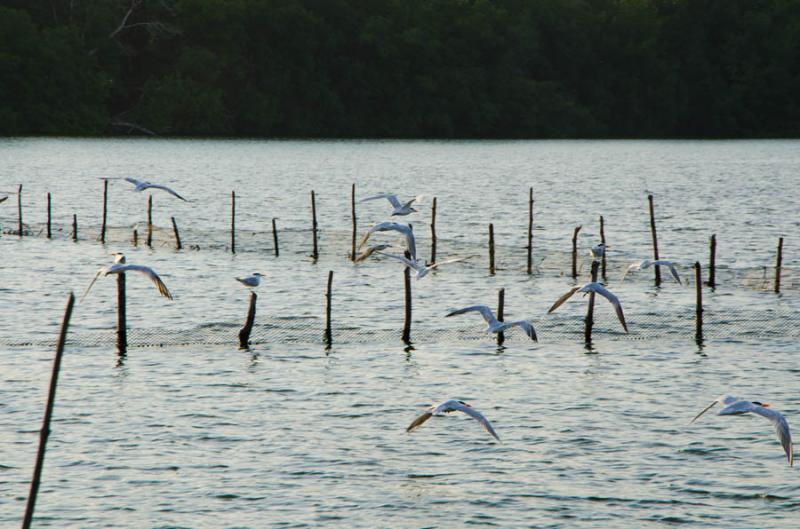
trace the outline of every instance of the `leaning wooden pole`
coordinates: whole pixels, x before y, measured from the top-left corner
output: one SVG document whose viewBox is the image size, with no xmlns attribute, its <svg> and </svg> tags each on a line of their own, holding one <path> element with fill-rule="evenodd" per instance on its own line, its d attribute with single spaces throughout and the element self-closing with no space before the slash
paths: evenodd
<svg viewBox="0 0 800 529">
<path fill-rule="evenodd" d="M 350 257 L 351 261 L 355 261 L 357 256 L 356 253 L 357 227 L 356 204 L 355 196 L 356 190 L 356 186 L 353 182 L 351 190 L 351 206 L 352 228 L 351 251 Z"/>
<path fill-rule="evenodd" d="M 604 227 L 604 218 L 602 215 L 599 217 L 600 227 L 600 233 L 601 243 L 603 246 L 603 252 L 601 260 L 601 274 L 604 282 L 607 281 L 607 276 L 606 272 L 607 268 L 606 245 L 606 241 Z"/>
<path fill-rule="evenodd" d="M 102 244 L 105 244 L 106 240 L 107 218 L 107 207 L 108 185 L 108 180 L 104 178 L 103 204 L 102 217 L 101 233 L 100 238 Z"/>
<path fill-rule="evenodd" d="M 532 253 L 533 235 L 533 207 L 534 203 L 533 194 L 533 187 L 529 188 L 528 228 L 527 261 L 527 274 L 531 276 L 533 269 Z"/>
<path fill-rule="evenodd" d="M 495 275 L 495 244 L 493 224 L 491 222 L 489 225 L 489 271 L 490 275 Z"/>
<path fill-rule="evenodd" d="M 708 286 L 714 289 L 716 285 L 715 273 L 716 267 L 716 250 L 717 248 L 716 235 L 712 233 L 710 240 L 710 250 L 709 269 L 709 273 Z"/>
<path fill-rule="evenodd" d="M 775 275 L 774 292 L 776 293 L 780 293 L 781 281 L 782 257 L 784 237 L 780 237 L 778 243 L 776 265 Z"/>
<path fill-rule="evenodd" d="M 23 227 L 22 204 L 22 191 L 23 187 L 21 183 L 18 188 L 18 194 L 17 192 L 18 202 L 18 236 L 21 238 L 23 235 Z"/>
<path fill-rule="evenodd" d="M 146 243 L 148 247 L 152 248 L 152 236 L 153 232 L 152 213 L 152 204 L 153 202 L 152 195 L 149 195 L 148 199 L 147 218 L 148 230 L 147 235 L 147 239 Z"/>
<path fill-rule="evenodd" d="M 235 244 L 235 227 L 236 205 L 236 198 L 235 191 L 232 191 L 231 196 L 231 251 L 234 255 L 236 253 Z"/>
<path fill-rule="evenodd" d="M 240 348 L 244 349 L 248 348 L 250 335 L 253 327 L 256 310 L 257 294 L 251 290 L 248 311 L 245 323 L 243 327 L 239 332 L 238 336 Z"/>
<path fill-rule="evenodd" d="M 174 234 L 176 242 L 176 250 L 180 250 L 182 249 L 182 245 L 180 236 L 178 228 L 174 216 L 172 216 L 171 219 L 172 224 L 174 232 Z"/>
<path fill-rule="evenodd" d="M 47 227 L 46 231 L 48 240 L 52 238 L 51 225 L 51 193 L 47 192 Z"/>
<path fill-rule="evenodd" d="M 648 198 L 650 221 L 652 239 L 654 256 L 654 260 L 659 260 L 658 246 L 656 225 L 654 211 L 654 199 L 652 194 L 648 194 Z M 656 287 L 660 287 L 661 281 L 660 266 L 654 266 L 655 282 Z"/>
<path fill-rule="evenodd" d="M 498 293 L 498 300 L 497 317 L 498 321 L 503 322 L 504 320 L 504 297 L 505 289 L 501 288 Z M 497 344 L 502 345 L 505 339 L 503 332 L 497 332 Z"/>
<path fill-rule="evenodd" d="M 406 266 L 403 273 L 404 277 L 405 307 L 405 315 L 402 339 L 406 344 L 410 344 L 410 337 L 412 313 L 412 300 L 411 283 L 410 268 Z M 406 251 L 404 256 L 408 259 L 411 258 L 410 252 Z"/>
<path fill-rule="evenodd" d="M 437 199 L 437 197 L 433 197 L 431 223 L 430 227 L 431 229 L 431 256 L 428 265 L 435 264 L 436 260 L 437 241 L 436 230 Z"/>
<path fill-rule="evenodd" d="M 70 293 L 62 323 L 56 349 L 48 395 L 42 427 L 40 431 L 40 437 L 36 461 L 25 513 L 22 525 L 22 529 L 30 529 L 34 513 L 36 501 L 40 484 L 42 471 L 45 457 L 47 441 L 51 432 L 50 427 L 54 406 L 61 362 L 63 355 L 67 333 L 75 300 L 74 294 Z"/>
<path fill-rule="evenodd" d="M 318 227 L 316 211 L 316 204 L 315 193 L 312 189 L 311 194 L 312 216 L 312 233 L 313 239 L 312 256 L 313 260 L 317 261 L 319 256 L 318 247 L 318 233 L 317 235 Z"/>
<path fill-rule="evenodd" d="M 593 319 L 595 300 L 595 292 L 590 291 L 588 304 L 587 315 L 585 319 L 585 342 L 587 345 L 592 343 L 592 333 L 594 320 Z M 592 282 L 597 282 L 598 276 L 599 262 L 592 260 L 591 276 Z"/>
<path fill-rule="evenodd" d="M 702 286 L 701 267 L 699 262 L 695 262 L 694 266 L 695 272 L 696 294 L 696 316 L 695 320 L 696 326 L 695 339 L 699 345 L 703 340 L 703 309 Z"/>
<path fill-rule="evenodd" d="M 577 262 L 577 240 L 579 232 L 583 226 L 577 226 L 574 230 L 572 240 L 572 265 L 571 274 L 573 279 L 576 279 L 578 277 Z"/>
<path fill-rule="evenodd" d="M 331 321 L 332 317 L 332 284 L 334 271 L 330 270 L 328 276 L 326 295 L 326 318 L 324 340 L 329 347 L 332 343 L 332 325 Z"/>
<path fill-rule="evenodd" d="M 272 217 L 272 228 L 274 247 L 274 253 L 275 257 L 279 257 L 279 247 L 278 234 L 276 224 L 276 219 Z"/>
<path fill-rule="evenodd" d="M 127 334 L 126 311 L 126 275 L 124 271 L 117 275 L 117 346 L 118 354 L 122 356 L 126 355 L 127 351 Z"/>
</svg>

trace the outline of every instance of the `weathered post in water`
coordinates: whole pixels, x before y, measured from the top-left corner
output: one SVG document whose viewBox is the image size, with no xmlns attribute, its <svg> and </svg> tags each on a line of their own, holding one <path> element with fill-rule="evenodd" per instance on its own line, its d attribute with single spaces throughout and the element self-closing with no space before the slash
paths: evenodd
<svg viewBox="0 0 800 529">
<path fill-rule="evenodd" d="M 21 238 L 23 235 L 23 228 L 22 205 L 22 191 L 23 187 L 22 184 L 19 184 L 17 196 L 18 198 L 18 236 Z"/>
<path fill-rule="evenodd" d="M 73 213 L 73 227 L 72 238 L 73 242 L 77 242 L 78 240 L 78 232 L 77 215 Z"/>
<path fill-rule="evenodd" d="M 648 194 L 648 199 L 650 219 L 651 231 L 653 246 L 654 260 L 659 260 L 658 244 L 655 218 L 654 211 L 654 199 L 652 194 Z M 656 287 L 660 287 L 661 280 L 660 267 L 657 265 L 654 266 L 655 282 Z"/>
<path fill-rule="evenodd" d="M 317 232 L 318 228 L 317 218 L 316 211 L 316 204 L 315 193 L 312 189 L 311 194 L 312 216 L 312 232 L 313 240 L 312 257 L 314 261 L 318 260 L 319 255 L 318 248 Z"/>
<path fill-rule="evenodd" d="M 117 344 L 118 354 L 122 356 L 126 355 L 127 349 L 127 335 L 126 312 L 126 273 L 122 272 L 117 275 L 117 306 L 118 310 L 117 327 Z"/>
<path fill-rule="evenodd" d="M 491 222 L 489 225 L 489 271 L 490 275 L 495 275 L 495 245 L 493 224 Z"/>
<path fill-rule="evenodd" d="M 100 239 L 102 244 L 105 244 L 106 240 L 107 218 L 107 204 L 108 184 L 108 180 L 104 178 L 103 204 L 102 217 L 101 234 Z"/>
<path fill-rule="evenodd" d="M 326 295 L 326 316 L 325 333 L 324 338 L 326 343 L 329 348 L 332 343 L 332 330 L 331 325 L 332 303 L 332 284 L 334 271 L 330 270 L 328 276 Z"/>
<path fill-rule="evenodd" d="M 238 336 L 239 342 L 239 346 L 242 350 L 248 348 L 250 335 L 253 327 L 256 310 L 257 294 L 251 290 L 248 311 L 245 323 L 243 327 L 239 332 Z"/>
<path fill-rule="evenodd" d="M 702 287 L 701 267 L 699 262 L 695 262 L 694 266 L 695 272 L 696 294 L 696 328 L 695 339 L 698 344 L 701 344 L 703 340 L 703 310 Z"/>
<path fill-rule="evenodd" d="M 436 224 L 437 202 L 437 197 L 434 197 L 432 207 L 431 226 L 430 224 L 431 232 L 431 257 L 428 265 L 435 264 L 436 260 L 437 239 L 436 232 Z"/>
<path fill-rule="evenodd" d="M 234 255 L 236 253 L 235 246 L 235 222 L 236 202 L 236 198 L 235 191 L 232 191 L 231 196 L 231 251 Z"/>
<path fill-rule="evenodd" d="M 279 246 L 277 229 L 276 224 L 276 219 L 272 217 L 272 227 L 274 247 L 274 253 L 275 257 L 279 257 Z"/>
<path fill-rule="evenodd" d="M 24 517 L 22 527 L 24 529 L 30 529 L 33 517 L 44 463 L 47 442 L 51 431 L 50 427 L 54 406 L 61 362 L 65 346 L 65 342 L 75 299 L 74 294 L 70 293 L 62 322 L 53 365 L 50 384 L 40 436 L 36 460 Z"/>
<path fill-rule="evenodd" d="M 138 232 L 137 228 L 134 228 L 133 231 L 133 245 L 134 247 L 138 247 Z"/>
<path fill-rule="evenodd" d="M 498 293 L 498 302 L 497 317 L 498 321 L 503 322 L 504 320 L 504 297 L 505 289 L 501 288 Z M 504 332 L 497 332 L 497 344 L 501 346 L 504 342 Z"/>
<path fill-rule="evenodd" d="M 599 218 L 600 226 L 600 233 L 601 243 L 603 246 L 603 252 L 601 260 L 601 274 L 604 282 L 607 281 L 607 276 L 606 272 L 607 266 L 607 262 L 606 241 L 604 229 L 604 218 L 601 214 Z"/>
<path fill-rule="evenodd" d="M 775 293 L 780 293 L 781 276 L 782 262 L 782 257 L 784 237 L 780 237 L 778 242 L 777 255 L 775 275 L 775 279 L 774 290 Z"/>
<path fill-rule="evenodd" d="M 410 344 L 410 336 L 412 312 L 412 298 L 410 274 L 410 268 L 406 266 L 403 271 L 404 277 L 405 307 L 405 315 L 402 339 L 406 344 Z M 411 259 L 411 254 L 407 251 L 405 251 L 405 256 L 407 259 Z"/>
<path fill-rule="evenodd" d="M 173 217 L 172 215 L 171 220 L 173 226 L 174 234 L 176 241 L 176 250 L 180 250 L 182 249 L 182 245 L 180 237 L 179 232 L 174 216 Z"/>
<path fill-rule="evenodd" d="M 578 277 L 577 264 L 577 240 L 579 232 L 583 226 L 578 225 L 574 230 L 572 240 L 572 268 L 571 270 L 572 274 L 572 278 L 575 279 Z"/>
<path fill-rule="evenodd" d="M 355 197 L 355 193 L 356 187 L 354 182 L 351 189 L 351 205 L 352 227 L 352 233 L 350 260 L 354 262 L 356 259 L 356 250 L 357 228 L 356 204 Z"/>
<path fill-rule="evenodd" d="M 47 192 L 47 227 L 46 231 L 47 235 L 47 239 L 52 239 L 51 226 L 51 193 Z"/>
<path fill-rule="evenodd" d="M 528 228 L 527 261 L 527 274 L 531 275 L 533 270 L 532 259 L 533 230 L 533 207 L 534 203 L 533 196 L 533 187 L 529 188 Z"/>
<path fill-rule="evenodd" d="M 152 194 L 148 196 L 147 221 L 148 227 L 146 243 L 148 247 L 152 248 L 152 235 L 153 231 L 152 212 L 152 207 L 153 199 Z"/>
<path fill-rule="evenodd" d="M 585 344 L 590 345 L 592 340 L 593 318 L 595 300 L 595 292 L 590 291 L 588 304 L 587 315 L 585 319 Z M 599 262 L 593 259 L 591 270 L 591 278 L 592 282 L 597 282 L 598 276 Z"/>
<path fill-rule="evenodd" d="M 716 261 L 716 250 L 717 248 L 716 235 L 712 233 L 710 240 L 710 252 L 709 273 L 708 286 L 714 289 L 716 285 L 715 275 Z"/>
</svg>

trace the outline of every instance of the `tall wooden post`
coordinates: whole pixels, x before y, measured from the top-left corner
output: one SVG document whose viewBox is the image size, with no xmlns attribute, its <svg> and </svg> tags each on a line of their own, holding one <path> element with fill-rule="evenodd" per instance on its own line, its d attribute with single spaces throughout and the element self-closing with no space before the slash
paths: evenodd
<svg viewBox="0 0 800 529">
<path fill-rule="evenodd" d="M 18 194 L 17 192 L 18 202 L 18 236 L 21 238 L 23 235 L 23 227 L 22 204 L 22 191 L 23 187 L 21 183 L 18 188 Z"/>
<path fill-rule="evenodd" d="M 709 273 L 708 286 L 714 289 L 716 285 L 715 277 L 716 261 L 716 250 L 717 248 L 716 235 L 712 233 L 710 240 L 710 252 Z"/>
<path fill-rule="evenodd" d="M 101 235 L 100 239 L 102 244 L 105 244 L 106 240 L 107 218 L 107 202 L 108 184 L 108 180 L 104 178 L 103 204 L 102 216 Z"/>
<path fill-rule="evenodd" d="M 490 275 L 495 275 L 495 245 L 493 224 L 491 222 L 489 225 L 489 271 Z"/>
<path fill-rule="evenodd" d="M 655 218 L 654 211 L 654 200 L 652 194 L 648 194 L 648 199 L 650 219 L 651 231 L 654 256 L 654 260 L 659 260 L 658 244 Z M 660 287 L 661 281 L 660 266 L 654 266 L 655 282 L 656 287 Z"/>
<path fill-rule="evenodd" d="M 179 232 L 174 216 L 173 217 L 172 215 L 171 220 L 173 226 L 174 234 L 176 241 L 176 250 L 180 250 L 182 249 L 182 245 L 180 237 Z"/>
<path fill-rule="evenodd" d="M 356 253 L 357 227 L 356 204 L 355 197 L 355 193 L 356 187 L 354 182 L 351 189 L 351 205 L 352 227 L 352 231 L 351 252 L 350 257 L 353 262 L 355 261 L 357 256 Z"/>
<path fill-rule="evenodd" d="M 138 229 L 134 228 L 133 233 L 133 245 L 134 247 L 138 247 Z"/>
<path fill-rule="evenodd" d="M 279 257 L 279 246 L 277 229 L 276 224 L 276 219 L 272 217 L 272 227 L 274 247 L 274 253 L 275 257 Z"/>
<path fill-rule="evenodd" d="M 326 314 L 325 335 L 324 337 L 326 343 L 329 347 L 332 343 L 332 330 L 331 326 L 332 304 L 332 284 L 334 271 L 330 270 L 328 275 L 328 279 L 326 293 Z"/>
<path fill-rule="evenodd" d="M 412 313 L 412 298 L 410 274 L 410 267 L 404 267 L 404 281 L 405 303 L 405 315 L 402 339 L 406 344 L 410 344 L 410 336 Z M 408 259 L 412 258 L 409 252 L 405 251 L 405 257 Z"/>
<path fill-rule="evenodd" d="M 594 322 L 593 317 L 595 301 L 595 292 L 590 291 L 588 304 L 587 315 L 585 319 L 585 344 L 591 344 L 592 338 L 592 331 Z M 598 276 L 599 262 L 594 260 L 592 262 L 591 274 L 592 282 L 597 282 Z"/>
<path fill-rule="evenodd" d="M 533 230 L 533 207 L 534 203 L 533 194 L 533 188 L 529 187 L 529 206 L 528 226 L 527 263 L 527 274 L 531 275 L 533 270 L 532 259 Z"/>
<path fill-rule="evenodd" d="M 117 344 L 118 354 L 122 356 L 126 355 L 127 349 L 127 335 L 126 312 L 126 281 L 125 272 L 122 272 L 117 275 L 117 306 L 118 310 L 117 327 Z"/>
<path fill-rule="evenodd" d="M 504 297 L 505 289 L 501 288 L 498 293 L 498 302 L 497 317 L 498 321 L 503 322 L 504 320 Z M 501 346 L 504 342 L 504 332 L 497 332 L 497 344 Z"/>
<path fill-rule="evenodd" d="M 578 277 L 577 264 L 577 242 L 578 234 L 582 227 L 583 226 L 577 226 L 574 230 L 572 240 L 572 278 L 575 279 Z"/>
<path fill-rule="evenodd" d="M 46 231 L 48 240 L 52 238 L 51 225 L 51 193 L 47 192 L 47 227 Z"/>
<path fill-rule="evenodd" d="M 695 339 L 699 345 L 703 340 L 703 309 L 702 286 L 701 267 L 699 262 L 695 262 L 694 266 L 695 272 L 696 294 L 696 330 Z"/>
<path fill-rule="evenodd" d="M 775 280 L 774 293 L 780 293 L 781 280 L 782 258 L 783 246 L 784 238 L 780 236 L 777 251 L 777 255 L 775 275 Z"/>
<path fill-rule="evenodd" d="M 606 272 L 607 266 L 607 260 L 606 241 L 604 229 L 604 218 L 602 215 L 599 217 L 600 227 L 600 233 L 601 243 L 603 246 L 603 254 L 601 260 L 601 274 L 604 282 L 607 281 L 607 276 Z"/>
<path fill-rule="evenodd" d="M 77 215 L 73 213 L 73 225 L 72 238 L 73 242 L 77 242 L 78 240 L 78 232 Z"/>
<path fill-rule="evenodd" d="M 231 251 L 234 255 L 236 253 L 235 244 L 235 226 L 236 204 L 236 198 L 235 191 L 232 191 L 231 196 Z"/>
<path fill-rule="evenodd" d="M 253 290 L 250 293 L 249 305 L 245 323 L 243 327 L 239 332 L 238 336 L 239 342 L 239 346 L 242 350 L 248 348 L 250 335 L 253 327 L 256 310 L 257 295 Z"/>
<path fill-rule="evenodd" d="M 152 214 L 152 203 L 153 201 L 152 194 L 148 196 L 148 203 L 147 216 L 148 228 L 147 239 L 146 243 L 148 247 L 152 248 L 152 235 L 153 231 Z"/>
<path fill-rule="evenodd" d="M 22 527 L 24 529 L 29 529 L 33 518 L 44 462 L 47 442 L 51 432 L 50 427 L 54 406 L 61 362 L 65 346 L 65 342 L 75 299 L 74 294 L 70 293 L 62 322 L 53 365 L 48 395 L 42 427 L 40 431 L 40 437 L 36 460 L 24 517 Z"/>
<path fill-rule="evenodd" d="M 318 248 L 318 244 L 317 233 L 318 227 L 316 211 L 316 206 L 315 193 L 312 189 L 311 194 L 312 216 L 312 230 L 313 240 L 312 257 L 314 261 L 318 260 L 319 255 Z"/>
<path fill-rule="evenodd" d="M 428 264 L 431 265 L 436 262 L 437 238 L 436 231 L 437 198 L 438 197 L 434 197 L 432 207 L 431 226 L 431 256 L 430 260 Z"/>
</svg>

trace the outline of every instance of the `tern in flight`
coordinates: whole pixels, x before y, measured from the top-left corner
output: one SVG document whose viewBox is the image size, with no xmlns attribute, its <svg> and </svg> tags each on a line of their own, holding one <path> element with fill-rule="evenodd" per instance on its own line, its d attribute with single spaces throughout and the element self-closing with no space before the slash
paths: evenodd
<svg viewBox="0 0 800 529">
<path fill-rule="evenodd" d="M 568 292 L 558 299 L 548 311 L 549 314 L 554 311 L 577 292 L 586 294 L 592 292 L 599 294 L 607 299 L 614 307 L 617 315 L 626 333 L 628 332 L 621 303 L 617 297 L 598 282 L 590 282 L 583 285 L 573 287 Z"/>
<path fill-rule="evenodd" d="M 789 426 L 784 416 L 779 412 L 769 408 L 769 403 L 752 402 L 740 399 L 730 395 L 722 395 L 714 401 L 694 418 L 690 424 L 696 420 L 715 405 L 719 403 L 724 406 L 718 413 L 718 415 L 741 415 L 747 413 L 754 413 L 768 419 L 774 426 L 778 437 L 786 454 L 790 466 L 793 466 L 793 447 L 790 430 Z"/>
<path fill-rule="evenodd" d="M 501 441 L 490 423 L 483 414 L 473 408 L 468 404 L 462 401 L 451 399 L 436 405 L 432 406 L 424 413 L 415 419 L 407 428 L 407 432 L 410 432 L 422 425 L 433 416 L 437 416 L 456 411 L 460 411 L 479 421 L 489 434 L 499 441 Z"/>
<path fill-rule="evenodd" d="M 163 190 L 183 201 L 189 201 L 186 199 L 170 188 L 163 185 L 157 184 L 153 184 L 149 182 L 139 180 L 129 177 L 123 179 L 135 186 L 134 191 L 141 192 L 147 189 L 158 189 Z"/>
<path fill-rule="evenodd" d="M 385 198 L 389 201 L 393 208 L 392 216 L 405 216 L 418 211 L 410 205 L 421 198 L 419 197 L 415 197 L 405 203 L 401 203 L 395 194 L 386 193 L 382 193 L 359 200 L 362 202 Z"/>
<path fill-rule="evenodd" d="M 682 284 L 674 262 L 667 260 L 655 260 L 646 259 L 632 263 L 629 266 L 622 277 L 623 282 L 628 273 L 634 270 L 638 271 L 639 270 L 646 269 L 652 266 L 665 266 L 669 267 L 671 273 L 675 280 L 680 284 Z"/>
<path fill-rule="evenodd" d="M 405 236 L 407 247 L 412 259 L 417 260 L 415 238 L 411 227 L 408 225 L 387 221 L 378 224 L 369 229 L 362 238 L 359 245 L 359 248 L 363 247 L 372 233 L 376 232 L 391 231 L 397 231 Z"/>
<path fill-rule="evenodd" d="M 411 259 L 407 258 L 403 255 L 380 252 L 383 255 L 401 261 L 407 267 L 414 270 L 416 280 L 424 278 L 429 272 L 442 265 L 447 264 L 464 261 L 474 256 L 470 256 L 461 258 L 455 258 L 435 263 L 427 266 L 423 263 L 412 258 Z"/>
<path fill-rule="evenodd" d="M 534 327 L 530 322 L 523 320 L 508 322 L 500 322 L 489 307 L 485 305 L 475 305 L 453 311 L 447 314 L 446 317 L 472 312 L 479 312 L 488 325 L 487 329 L 487 333 L 497 333 L 502 332 L 512 327 L 520 327 L 534 341 L 538 341 Z"/>
<path fill-rule="evenodd" d="M 115 257 L 114 264 L 106 267 L 100 268 L 86 290 L 81 300 L 81 302 L 85 299 L 94 284 L 100 276 L 107 276 L 110 274 L 119 274 L 124 272 L 133 271 L 140 272 L 149 278 L 154 284 L 161 295 L 171 300 L 173 298 L 167 287 L 155 271 L 149 267 L 140 265 L 126 264 L 126 260 L 124 254 L 118 252 L 110 254 Z"/>
<path fill-rule="evenodd" d="M 591 257 L 595 260 L 599 260 L 603 258 L 608 247 L 604 243 L 600 243 L 592 248 L 590 248 L 590 253 Z"/>
<path fill-rule="evenodd" d="M 251 275 L 243 278 L 236 277 L 234 278 L 247 288 L 259 287 L 262 277 L 266 277 L 266 275 L 259 272 L 256 272 Z"/>
</svg>

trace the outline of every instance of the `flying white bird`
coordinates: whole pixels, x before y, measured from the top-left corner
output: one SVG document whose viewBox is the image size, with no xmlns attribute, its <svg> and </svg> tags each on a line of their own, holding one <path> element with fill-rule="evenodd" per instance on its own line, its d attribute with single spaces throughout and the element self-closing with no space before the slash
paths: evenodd
<svg viewBox="0 0 800 529">
<path fill-rule="evenodd" d="M 368 247 L 363 253 L 357 254 L 354 260 L 355 263 L 361 263 L 367 260 L 373 253 L 378 252 L 380 253 L 382 250 L 390 248 L 392 246 L 389 244 L 380 244 L 374 245 Z"/>
<path fill-rule="evenodd" d="M 161 295 L 171 300 L 173 298 L 167 287 L 155 271 L 149 267 L 140 265 L 126 264 L 126 260 L 124 254 L 118 252 L 110 254 L 115 257 L 114 264 L 106 267 L 100 268 L 82 296 L 81 302 L 85 299 L 93 285 L 101 275 L 106 276 L 110 274 L 117 274 L 130 271 L 134 271 L 142 273 L 152 281 Z"/>
<path fill-rule="evenodd" d="M 451 259 L 437 262 L 427 266 L 423 263 L 412 258 L 412 259 L 407 258 L 403 255 L 380 252 L 383 255 L 400 261 L 415 272 L 415 279 L 423 279 L 430 271 L 442 265 L 447 264 L 464 261 L 474 256 L 471 256 Z"/>
<path fill-rule="evenodd" d="M 259 287 L 262 277 L 266 277 L 266 275 L 259 272 L 256 272 L 251 275 L 243 278 L 236 277 L 234 278 L 247 288 Z"/>
<path fill-rule="evenodd" d="M 682 284 L 675 265 L 674 262 L 667 260 L 655 260 L 646 259 L 632 263 L 629 266 L 622 277 L 623 282 L 628 273 L 634 270 L 639 270 L 646 269 L 652 266 L 665 266 L 669 267 L 671 273 L 675 280 L 680 284 Z"/>
<path fill-rule="evenodd" d="M 573 287 L 568 292 L 558 299 L 548 311 L 549 314 L 554 311 L 577 292 L 585 293 L 594 292 L 606 298 L 614 307 L 617 315 L 626 333 L 628 332 L 621 304 L 617 297 L 598 282 L 590 282 L 583 285 Z"/>
<path fill-rule="evenodd" d="M 605 256 L 605 252 L 608 246 L 603 243 L 601 243 L 590 249 L 590 253 L 591 257 L 595 260 L 600 260 Z"/>
<path fill-rule="evenodd" d="M 489 434 L 499 441 L 501 441 L 490 423 L 485 416 L 473 408 L 468 404 L 462 401 L 451 399 L 436 405 L 432 406 L 424 413 L 415 419 L 407 428 L 407 432 L 410 432 L 422 425 L 433 416 L 437 416 L 456 411 L 460 411 L 479 421 Z"/>
<path fill-rule="evenodd" d="M 751 402 L 742 400 L 730 395 L 722 395 L 714 401 L 694 418 L 690 424 L 696 420 L 715 405 L 719 403 L 725 407 L 718 412 L 718 415 L 741 415 L 747 413 L 754 413 L 768 419 L 774 426 L 778 437 L 786 454 L 790 466 L 793 466 L 793 445 L 789 426 L 784 416 L 776 410 L 769 409 L 769 403 Z"/>
<path fill-rule="evenodd" d="M 387 221 L 378 224 L 369 229 L 362 238 L 358 247 L 362 248 L 372 233 L 376 232 L 391 231 L 397 231 L 404 235 L 406 240 L 407 248 L 412 258 L 417 260 L 415 238 L 412 229 L 409 225 L 400 224 L 395 222 Z"/>
<path fill-rule="evenodd" d="M 420 197 L 415 197 L 405 203 L 401 203 L 395 194 L 381 193 L 361 200 L 358 202 L 364 202 L 384 198 L 389 201 L 393 208 L 392 216 L 404 216 L 418 211 L 411 206 L 414 202 L 419 200 Z"/>
<path fill-rule="evenodd" d="M 487 329 L 487 333 L 497 333 L 502 332 L 512 327 L 520 327 L 534 341 L 538 341 L 534 327 L 530 322 L 523 320 L 508 322 L 500 322 L 489 307 L 485 305 L 475 305 L 453 311 L 447 314 L 446 317 L 472 312 L 479 312 L 488 325 Z"/>
<path fill-rule="evenodd" d="M 140 181 L 131 177 L 127 177 L 123 179 L 135 186 L 134 191 L 140 192 L 149 189 L 158 189 L 163 190 L 183 201 L 188 201 L 186 199 L 170 188 L 163 185 L 157 184 L 153 184 L 149 182 L 144 181 Z"/>
</svg>

